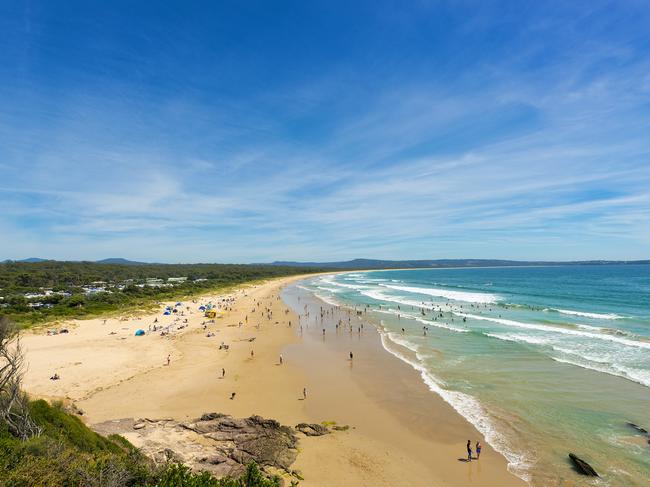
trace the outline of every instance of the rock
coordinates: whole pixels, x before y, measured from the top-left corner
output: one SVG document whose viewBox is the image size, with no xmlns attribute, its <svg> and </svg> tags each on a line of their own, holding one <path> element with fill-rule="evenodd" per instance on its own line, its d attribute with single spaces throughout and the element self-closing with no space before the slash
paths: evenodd
<svg viewBox="0 0 650 487">
<path fill-rule="evenodd" d="M 639 433 L 646 435 L 648 435 L 648 431 L 646 429 L 639 426 L 634 423 L 630 422 L 627 422 L 626 424 Z"/>
<path fill-rule="evenodd" d="M 317 424 L 300 423 L 295 426 L 295 429 L 299 431 L 307 436 L 321 436 L 330 433 L 329 429 L 323 425 Z"/>
<path fill-rule="evenodd" d="M 598 473 L 586 462 L 578 457 L 574 453 L 569 453 L 569 457 L 573 463 L 579 473 L 583 474 L 583 475 L 599 477 Z"/>
<path fill-rule="evenodd" d="M 220 413 L 216 413 L 212 412 L 214 413 L 205 413 L 201 416 L 200 421 L 209 421 L 222 418 L 223 417 L 227 415 L 225 415 Z"/>
<path fill-rule="evenodd" d="M 244 473 L 248 464 L 254 460 L 265 475 L 269 476 L 278 471 L 291 475 L 291 467 L 297 456 L 298 439 L 295 430 L 270 419 L 254 416 L 247 418 L 237 418 L 217 413 L 206 413 L 193 422 L 181 423 L 173 420 L 137 419 L 126 419 L 93 425 L 93 429 L 104 434 L 120 434 L 137 432 L 128 438 L 157 464 L 164 464 L 169 456 L 197 471 L 208 471 L 217 477 L 236 476 Z"/>
</svg>

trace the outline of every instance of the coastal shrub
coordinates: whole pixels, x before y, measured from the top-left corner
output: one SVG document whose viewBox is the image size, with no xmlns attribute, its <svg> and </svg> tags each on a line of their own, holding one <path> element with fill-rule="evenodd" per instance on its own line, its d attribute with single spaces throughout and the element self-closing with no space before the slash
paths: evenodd
<svg viewBox="0 0 650 487">
<path fill-rule="evenodd" d="M 250 463 L 244 475 L 239 478 L 227 478 L 217 479 L 207 472 L 196 473 L 192 472 L 189 468 L 181 464 L 169 464 L 160 477 L 155 487 L 281 487 L 280 479 L 276 477 L 268 479 L 260 471 L 258 467 L 255 463 Z"/>
<path fill-rule="evenodd" d="M 30 402 L 30 411 L 33 419 L 43 430 L 48 437 L 59 440 L 83 451 L 88 452 L 104 451 L 121 452 L 123 447 L 89 429 L 79 418 L 64 411 L 62 404 L 56 402 L 51 405 L 43 400 L 38 400 Z"/>
<path fill-rule="evenodd" d="M 43 434 L 23 441 L 12 435 L 5 423 L 0 422 L 0 487 L 47 486 L 58 487 L 66 485 L 96 487 L 140 486 L 153 485 L 157 474 L 150 461 L 124 438 L 113 436 L 106 438 L 94 432 L 82 423 L 79 418 L 67 413 L 60 404 L 51 405 L 42 400 L 29 402 L 29 409 L 33 420 L 40 428 Z"/>
</svg>

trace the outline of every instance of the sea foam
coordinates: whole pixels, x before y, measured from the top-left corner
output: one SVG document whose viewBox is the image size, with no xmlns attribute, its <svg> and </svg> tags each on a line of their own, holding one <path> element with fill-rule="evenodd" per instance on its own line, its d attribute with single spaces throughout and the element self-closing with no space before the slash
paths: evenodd
<svg viewBox="0 0 650 487">
<path fill-rule="evenodd" d="M 569 310 L 561 309 L 549 308 L 549 310 L 558 312 L 565 315 L 576 316 L 594 319 L 609 320 L 614 320 L 621 319 L 624 317 L 612 313 L 602 314 L 601 313 L 585 312 Z"/>
<path fill-rule="evenodd" d="M 579 336 L 614 342 L 630 347 L 650 349 L 650 342 L 637 341 L 610 335 L 569 329 L 538 324 L 526 323 L 504 319 L 464 313 L 459 312 L 455 312 L 456 316 L 466 317 L 472 319 L 492 322 L 519 328 L 548 332 L 559 333 L 567 335 Z"/>
<path fill-rule="evenodd" d="M 438 395 L 477 429 L 494 449 L 505 457 L 508 463 L 508 470 L 524 480 L 529 482 L 530 478 L 528 473 L 531 463 L 525 455 L 514 452 L 509 446 L 505 437 L 500 434 L 492 422 L 488 414 L 478 400 L 472 396 L 463 392 L 446 389 L 443 382 L 432 374 L 423 364 L 408 357 L 388 345 L 388 340 L 413 352 L 418 356 L 416 347 L 394 334 L 378 328 L 384 349 L 407 364 L 420 373 L 422 379 L 430 390 Z"/>
<path fill-rule="evenodd" d="M 411 293 L 421 294 L 449 299 L 456 301 L 484 304 L 496 303 L 501 299 L 498 295 L 487 293 L 480 293 L 460 291 L 455 291 L 438 288 L 427 288 L 407 286 L 400 286 L 384 284 L 379 284 L 381 286 L 395 290 Z"/>
</svg>

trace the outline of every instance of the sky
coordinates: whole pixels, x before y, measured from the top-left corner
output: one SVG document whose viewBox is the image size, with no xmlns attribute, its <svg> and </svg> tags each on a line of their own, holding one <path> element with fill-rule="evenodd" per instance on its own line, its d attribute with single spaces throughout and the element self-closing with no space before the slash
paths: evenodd
<svg viewBox="0 0 650 487">
<path fill-rule="evenodd" d="M 650 4 L 646 1 L 379 1 L 110 1 L 4 1 L 0 3 L 0 260 L 34 257 L 82 261 L 116 257 L 153 262 L 266 262 L 276 260 L 331 261 L 362 257 L 387 259 L 494 258 L 535 260 L 650 259 Z"/>
</svg>

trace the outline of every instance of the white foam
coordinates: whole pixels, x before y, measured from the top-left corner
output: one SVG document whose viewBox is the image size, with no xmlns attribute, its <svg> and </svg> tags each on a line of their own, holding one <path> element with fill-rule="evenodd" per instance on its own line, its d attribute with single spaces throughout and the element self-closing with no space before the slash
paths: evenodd
<svg viewBox="0 0 650 487">
<path fill-rule="evenodd" d="M 461 328 L 437 321 L 431 320 L 427 320 L 422 318 L 409 315 L 409 317 L 424 324 L 439 328 L 445 329 L 451 331 L 463 333 L 466 333 L 470 331 L 469 329 Z"/>
<path fill-rule="evenodd" d="M 380 284 L 381 286 L 396 290 L 439 297 L 459 301 L 483 304 L 495 303 L 501 299 L 500 297 L 494 294 L 484 293 L 476 293 L 460 291 L 455 291 L 438 288 L 427 288 L 407 286 L 400 286 L 384 284 Z"/>
<path fill-rule="evenodd" d="M 506 341 L 514 342 L 531 344 L 536 345 L 548 345 L 550 342 L 550 340 L 545 338 L 514 334 L 503 333 L 484 333 L 484 335 L 501 340 Z"/>
<path fill-rule="evenodd" d="M 323 277 L 320 281 L 325 284 L 337 287 L 343 287 L 359 291 L 368 287 L 366 286 L 361 286 L 348 284 L 337 281 L 328 277 Z"/>
<path fill-rule="evenodd" d="M 333 306 L 338 307 L 340 306 L 340 304 L 332 298 L 315 293 L 313 293 L 315 297 L 316 297 L 322 301 Z"/>
<path fill-rule="evenodd" d="M 509 326 L 546 332 L 550 332 L 576 336 L 579 336 L 614 342 L 630 347 L 650 349 L 650 342 L 637 341 L 610 335 L 589 332 L 536 324 L 526 323 L 510 320 L 470 314 L 458 312 L 454 313 L 458 315 L 473 319 L 498 323 Z"/>
<path fill-rule="evenodd" d="M 439 395 L 443 400 L 449 404 L 481 433 L 489 444 L 506 458 L 508 462 L 508 470 L 526 481 L 530 480 L 527 470 L 530 466 L 529 460 L 522 454 L 516 453 L 511 450 L 505 438 L 496 429 L 480 402 L 472 396 L 461 392 L 445 389 L 443 382 L 428 371 L 422 364 L 412 360 L 400 353 L 394 350 L 386 343 L 388 339 L 417 353 L 417 349 L 411 344 L 401 338 L 389 336 L 386 332 L 380 329 L 380 335 L 383 347 L 390 353 L 408 364 L 421 374 L 422 379 L 431 391 Z"/>
<path fill-rule="evenodd" d="M 570 310 L 549 308 L 562 314 L 583 317 L 595 319 L 609 320 L 613 320 L 622 319 L 622 316 L 611 313 L 606 314 L 587 312 L 574 311 Z"/>
<path fill-rule="evenodd" d="M 342 290 L 323 286 L 322 286 L 317 286 L 317 290 L 318 289 L 333 293 L 340 293 L 341 291 Z"/>
<path fill-rule="evenodd" d="M 571 365 L 623 378 L 637 383 L 650 388 L 650 371 L 636 369 L 623 366 L 617 364 L 605 365 L 599 365 L 598 363 L 578 361 L 554 356 L 550 356 L 554 361 Z"/>
<path fill-rule="evenodd" d="M 406 319 L 411 319 L 417 321 L 426 325 L 461 333 L 466 333 L 471 330 L 463 328 L 458 327 L 434 320 L 428 320 L 423 318 L 419 316 L 415 316 L 409 313 L 406 313 L 400 310 L 389 309 L 387 310 L 373 310 L 373 311 L 382 313 L 389 314 L 396 316 L 398 315 L 403 317 Z"/>
</svg>

